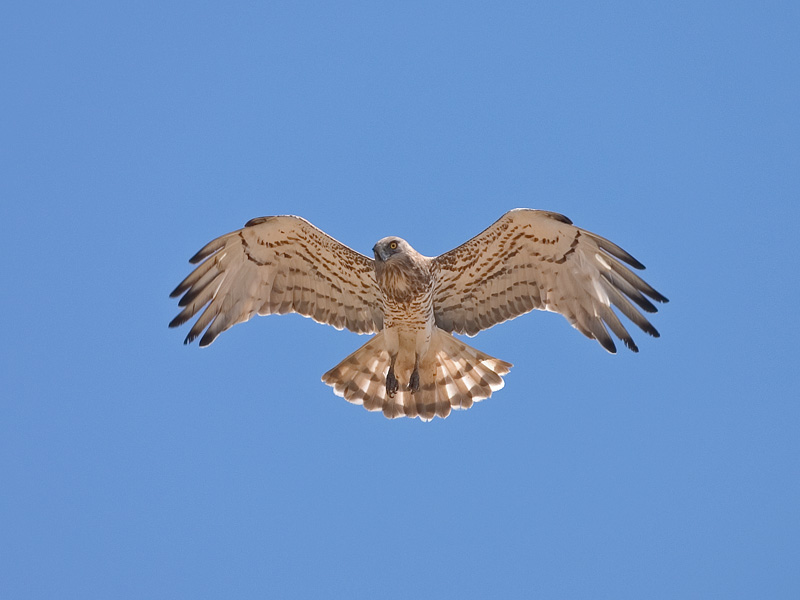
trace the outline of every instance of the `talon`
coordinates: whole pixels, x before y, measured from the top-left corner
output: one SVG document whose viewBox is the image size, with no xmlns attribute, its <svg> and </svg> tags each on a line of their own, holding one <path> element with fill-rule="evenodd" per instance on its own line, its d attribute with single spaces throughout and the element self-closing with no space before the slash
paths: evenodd
<svg viewBox="0 0 800 600">
<path fill-rule="evenodd" d="M 419 391 L 419 387 L 420 383 L 419 373 L 416 368 L 412 373 L 408 384 L 407 389 L 413 393 Z"/>
<path fill-rule="evenodd" d="M 387 394 L 390 399 L 394 397 L 399 388 L 399 384 L 394 372 L 393 367 L 390 367 L 386 377 L 386 388 Z"/>
</svg>

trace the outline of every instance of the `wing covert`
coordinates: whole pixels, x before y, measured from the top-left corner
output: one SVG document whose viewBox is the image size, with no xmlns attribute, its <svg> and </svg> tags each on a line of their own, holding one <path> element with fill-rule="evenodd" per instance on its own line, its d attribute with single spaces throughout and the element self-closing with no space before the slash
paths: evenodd
<svg viewBox="0 0 800 600">
<path fill-rule="evenodd" d="M 617 245 L 597 235 L 574 226 L 568 218 L 557 213 L 528 209 L 515 209 L 507 213 L 487 229 L 460 246 L 434 259 L 438 280 L 433 300 L 436 325 L 445 331 L 474 335 L 482 330 L 535 309 L 559 312 L 576 328 L 589 338 L 596 339 L 609 353 L 617 351 L 608 328 L 633 351 L 639 350 L 611 306 L 615 307 L 642 330 L 655 337 L 660 335 L 639 310 L 653 313 L 657 310 L 647 297 L 661 303 L 669 301 L 626 266 L 643 269 L 643 265 Z"/>
<path fill-rule="evenodd" d="M 345 328 L 358 333 L 375 333 L 383 328 L 383 318 L 372 259 L 355 251 L 331 237 L 300 217 L 285 215 L 252 219 L 241 229 L 222 236 L 210 242 L 189 260 L 198 265 L 171 293 L 171 297 L 183 295 L 178 304 L 184 309 L 169 324 L 175 328 L 200 313 L 184 342 L 189 343 L 206 330 L 199 342 L 202 347 L 210 344 L 223 331 L 254 316 L 294 312 L 339 329 Z"/>
</svg>

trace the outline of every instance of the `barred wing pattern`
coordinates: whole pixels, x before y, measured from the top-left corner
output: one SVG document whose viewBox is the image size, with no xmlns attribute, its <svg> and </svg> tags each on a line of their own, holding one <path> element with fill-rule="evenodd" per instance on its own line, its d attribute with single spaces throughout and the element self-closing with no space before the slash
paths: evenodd
<svg viewBox="0 0 800 600">
<path fill-rule="evenodd" d="M 658 311 L 647 297 L 659 302 L 669 301 L 622 263 L 644 270 L 642 264 L 614 243 L 588 231 L 575 227 L 567 217 L 554 212 L 515 208 L 507 213 L 486 230 L 460 246 L 434 259 L 439 276 L 433 302 L 436 326 L 446 331 L 473 335 L 496 324 L 536 309 L 560 313 L 578 330 L 591 339 L 595 339 L 609 352 L 617 352 L 608 328 L 633 351 L 639 351 L 629 333 L 613 310 L 612 305 L 645 332 L 655 337 L 660 335 L 638 309 L 651 313 Z"/>
<path fill-rule="evenodd" d="M 294 312 L 339 329 L 345 328 L 357 333 L 375 333 L 383 328 L 383 313 L 372 259 L 355 251 L 326 234 L 304 219 L 294 216 L 273 216 L 251 219 L 244 228 L 214 239 L 189 260 L 200 265 L 171 292 L 171 297 L 183 296 L 179 302 L 182 312 L 172 320 L 169 327 L 177 327 L 202 311 L 184 341 L 188 344 L 205 331 L 200 340 L 201 347 L 210 344 L 221 333 L 235 324 L 248 320 L 255 315 L 280 314 Z"/>
</svg>

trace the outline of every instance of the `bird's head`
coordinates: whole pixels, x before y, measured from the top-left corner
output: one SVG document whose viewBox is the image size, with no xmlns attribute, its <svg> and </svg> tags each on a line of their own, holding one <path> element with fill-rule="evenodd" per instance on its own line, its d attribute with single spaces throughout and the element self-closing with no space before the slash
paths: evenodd
<svg viewBox="0 0 800 600">
<path fill-rule="evenodd" d="M 410 249 L 409 244 L 401 238 L 395 237 L 386 237 L 377 242 L 373 248 L 374 255 L 376 261 L 384 263 L 388 261 L 395 256 L 407 255 Z"/>
</svg>

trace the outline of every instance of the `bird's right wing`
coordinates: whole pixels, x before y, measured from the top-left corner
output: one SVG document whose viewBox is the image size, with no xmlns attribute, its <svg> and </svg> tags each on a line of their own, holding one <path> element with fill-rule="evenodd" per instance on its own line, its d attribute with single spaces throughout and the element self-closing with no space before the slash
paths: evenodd
<svg viewBox="0 0 800 600">
<path fill-rule="evenodd" d="M 183 309 L 169 324 L 176 328 L 203 310 L 186 337 L 185 344 L 192 341 L 205 331 L 200 340 L 201 347 L 210 344 L 223 331 L 258 314 L 262 315 L 295 312 L 339 329 L 345 328 L 357 333 L 375 333 L 383 328 L 383 313 L 372 259 L 357 252 L 334 239 L 304 219 L 294 216 L 272 216 L 252 219 L 243 228 L 213 240 L 189 260 L 200 265 L 171 292 L 171 297 L 183 296 L 178 303 Z"/>
</svg>

